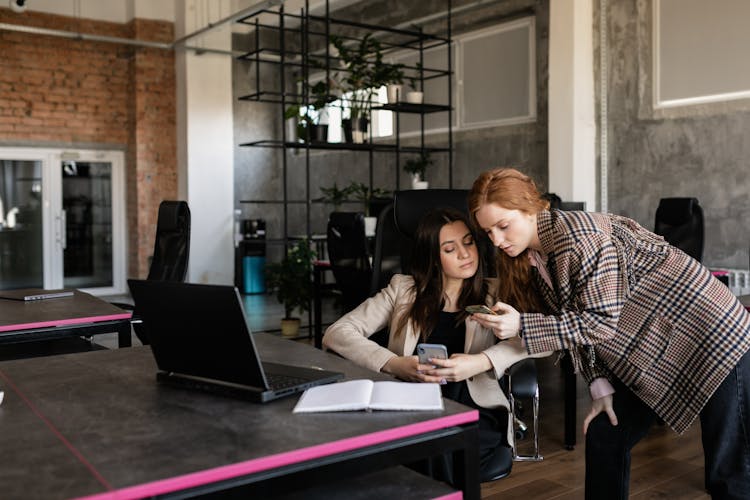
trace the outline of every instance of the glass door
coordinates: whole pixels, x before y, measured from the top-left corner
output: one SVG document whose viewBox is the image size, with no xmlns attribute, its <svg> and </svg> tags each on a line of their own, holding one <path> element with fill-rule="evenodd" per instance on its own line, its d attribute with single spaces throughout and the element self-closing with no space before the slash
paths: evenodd
<svg viewBox="0 0 750 500">
<path fill-rule="evenodd" d="M 0 225 L 0 288 L 39 287 L 48 288 L 76 288 L 98 295 L 125 293 L 126 261 L 124 190 L 124 157 L 122 152 L 106 151 L 33 149 L 29 150 L 0 149 L 0 196 L 4 208 L 3 221 Z"/>
<path fill-rule="evenodd" d="M 42 191 L 42 161 L 31 159 L 5 159 L 0 156 L 0 289 L 25 288 L 36 288 L 44 286 L 43 261 Z"/>
</svg>

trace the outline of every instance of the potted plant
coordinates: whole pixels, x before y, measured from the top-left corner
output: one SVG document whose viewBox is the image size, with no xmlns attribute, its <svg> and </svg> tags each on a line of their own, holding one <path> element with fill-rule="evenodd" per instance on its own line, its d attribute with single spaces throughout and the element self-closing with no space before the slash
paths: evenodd
<svg viewBox="0 0 750 500">
<path fill-rule="evenodd" d="M 427 189 L 429 185 L 425 178 L 426 168 L 434 163 L 430 156 L 429 152 L 423 149 L 418 156 L 413 158 L 409 158 L 403 165 L 403 170 L 412 176 L 412 189 Z"/>
<path fill-rule="evenodd" d="M 418 62 L 416 65 L 416 72 L 408 77 L 410 84 L 411 89 L 406 95 L 406 102 L 414 104 L 422 104 L 424 97 L 423 90 L 420 86 L 422 73 L 422 65 Z"/>
<path fill-rule="evenodd" d="M 367 236 L 374 236 L 378 217 L 370 216 L 370 203 L 372 199 L 390 196 L 390 191 L 379 188 L 374 188 L 370 189 L 367 184 L 362 183 L 352 182 L 349 187 L 354 198 L 363 202 L 365 217 L 365 232 Z"/>
<path fill-rule="evenodd" d="M 273 263 L 266 267 L 266 278 L 269 289 L 275 291 L 277 300 L 284 305 L 285 316 L 281 321 L 282 336 L 297 336 L 301 318 L 293 316 L 295 309 L 302 314 L 308 311 L 312 297 L 312 283 L 311 276 L 313 261 L 316 255 L 308 240 L 303 239 L 290 248 L 281 262 Z"/>
<path fill-rule="evenodd" d="M 309 92 L 310 102 L 306 105 L 299 103 L 292 104 L 287 107 L 284 114 L 285 119 L 297 119 L 296 128 L 297 138 L 303 142 L 327 142 L 328 117 L 326 106 L 329 101 L 328 89 L 324 81 L 320 81 L 311 86 L 304 82 L 303 85 Z"/>
<path fill-rule="evenodd" d="M 378 88 L 382 86 L 386 86 L 388 103 L 397 103 L 403 99 L 403 83 L 404 79 L 403 64 L 395 64 L 383 63 L 380 51 L 378 51 L 372 69 L 373 76 L 372 79 L 373 88 Z"/>
<path fill-rule="evenodd" d="M 383 67 L 381 47 L 380 42 L 368 33 L 361 39 L 359 44 L 350 48 L 341 37 L 333 35 L 329 38 L 337 53 L 344 71 L 339 83 L 342 96 L 348 110 L 348 118 L 341 119 L 347 142 L 361 143 L 366 138 L 373 93 L 383 84 L 377 81 L 381 77 L 375 70 L 377 66 Z"/>
<path fill-rule="evenodd" d="M 313 201 L 319 201 L 333 205 L 335 211 L 339 211 L 342 203 L 349 201 L 349 197 L 352 193 L 352 185 L 341 188 L 340 189 L 334 181 L 333 187 L 320 187 L 320 190 L 324 195 L 318 198 Z"/>
</svg>

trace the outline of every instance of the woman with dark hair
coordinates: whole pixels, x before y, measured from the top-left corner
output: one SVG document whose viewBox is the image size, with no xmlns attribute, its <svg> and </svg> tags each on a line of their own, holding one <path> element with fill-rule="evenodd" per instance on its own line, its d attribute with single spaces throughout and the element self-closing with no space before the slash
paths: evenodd
<svg viewBox="0 0 750 500">
<path fill-rule="evenodd" d="M 440 383 L 445 397 L 478 409 L 480 413 L 480 477 L 482 481 L 497 479 L 510 470 L 511 454 L 508 444 L 508 403 L 497 381 L 509 366 L 528 355 L 518 342 L 499 343 L 494 334 L 471 320 L 465 311 L 465 306 L 492 303 L 481 270 L 479 252 L 466 215 L 453 209 L 437 209 L 428 213 L 422 218 L 416 231 L 411 276 L 395 275 L 388 286 L 337 321 L 327 329 L 323 338 L 323 345 L 360 365 L 378 372 L 389 373 L 405 381 Z M 448 348 L 449 360 L 432 359 L 429 364 L 420 364 L 414 352 L 419 342 L 443 344 Z M 390 327 L 387 349 L 368 338 L 385 327 Z"/>
<path fill-rule="evenodd" d="M 469 195 L 469 211 L 497 248 L 497 261 L 501 280 L 494 309 L 500 315 L 476 314 L 475 319 L 501 339 L 521 339 L 529 353 L 568 349 L 574 366 L 589 381 L 593 404 L 583 424 L 586 437 L 586 499 L 624 499 L 629 495 L 630 451 L 658 417 L 680 434 L 699 416 L 704 450 L 706 487 L 713 498 L 750 499 L 750 315 L 728 289 L 701 264 L 628 218 L 609 214 L 549 210 L 531 178 L 514 169 L 495 169 L 479 175 Z M 542 312 L 520 312 L 509 304 L 538 302 Z"/>
</svg>

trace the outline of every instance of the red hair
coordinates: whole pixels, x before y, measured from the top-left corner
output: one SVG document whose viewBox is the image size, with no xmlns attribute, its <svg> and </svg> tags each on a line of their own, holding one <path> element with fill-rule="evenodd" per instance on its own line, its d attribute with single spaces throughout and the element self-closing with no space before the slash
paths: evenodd
<svg viewBox="0 0 750 500">
<path fill-rule="evenodd" d="M 474 182 L 468 198 L 468 207 L 474 224 L 478 226 L 475 213 L 482 207 L 489 204 L 496 204 L 508 210 L 518 210 L 527 214 L 536 214 L 549 208 L 549 202 L 542 198 L 533 180 L 528 176 L 512 168 L 496 168 L 482 173 Z M 532 276 L 528 255 L 525 249 L 517 258 L 510 257 L 501 251 L 497 251 L 495 260 L 498 279 L 498 285 L 495 291 L 495 299 L 505 302 L 513 306 L 521 312 L 541 312 L 545 310 Z"/>
</svg>

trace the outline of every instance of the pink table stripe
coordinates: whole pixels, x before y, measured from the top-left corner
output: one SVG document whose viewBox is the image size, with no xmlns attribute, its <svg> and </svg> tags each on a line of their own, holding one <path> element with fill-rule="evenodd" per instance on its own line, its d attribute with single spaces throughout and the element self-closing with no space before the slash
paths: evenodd
<svg viewBox="0 0 750 500">
<path fill-rule="evenodd" d="M 433 500 L 463 500 L 463 494 L 461 491 L 457 491 L 452 493 L 448 494 L 432 499 Z"/>
<path fill-rule="evenodd" d="M 123 313 L 77 318 L 38 322 L 7 325 L 0 326 L 0 332 L 7 331 L 23 330 L 27 329 L 51 327 L 58 327 L 62 326 L 97 322 L 113 320 L 128 319 L 131 317 L 132 312 L 125 312 Z"/>
<path fill-rule="evenodd" d="M 79 500 L 96 500 L 113 499 L 121 500 L 142 498 L 194 487 L 289 465 L 396 440 L 449 427 L 478 421 L 478 410 L 470 411 L 364 435 L 268 456 L 166 479 L 79 498 Z M 440 498 L 452 499 L 457 497 L 449 496 Z"/>
</svg>

